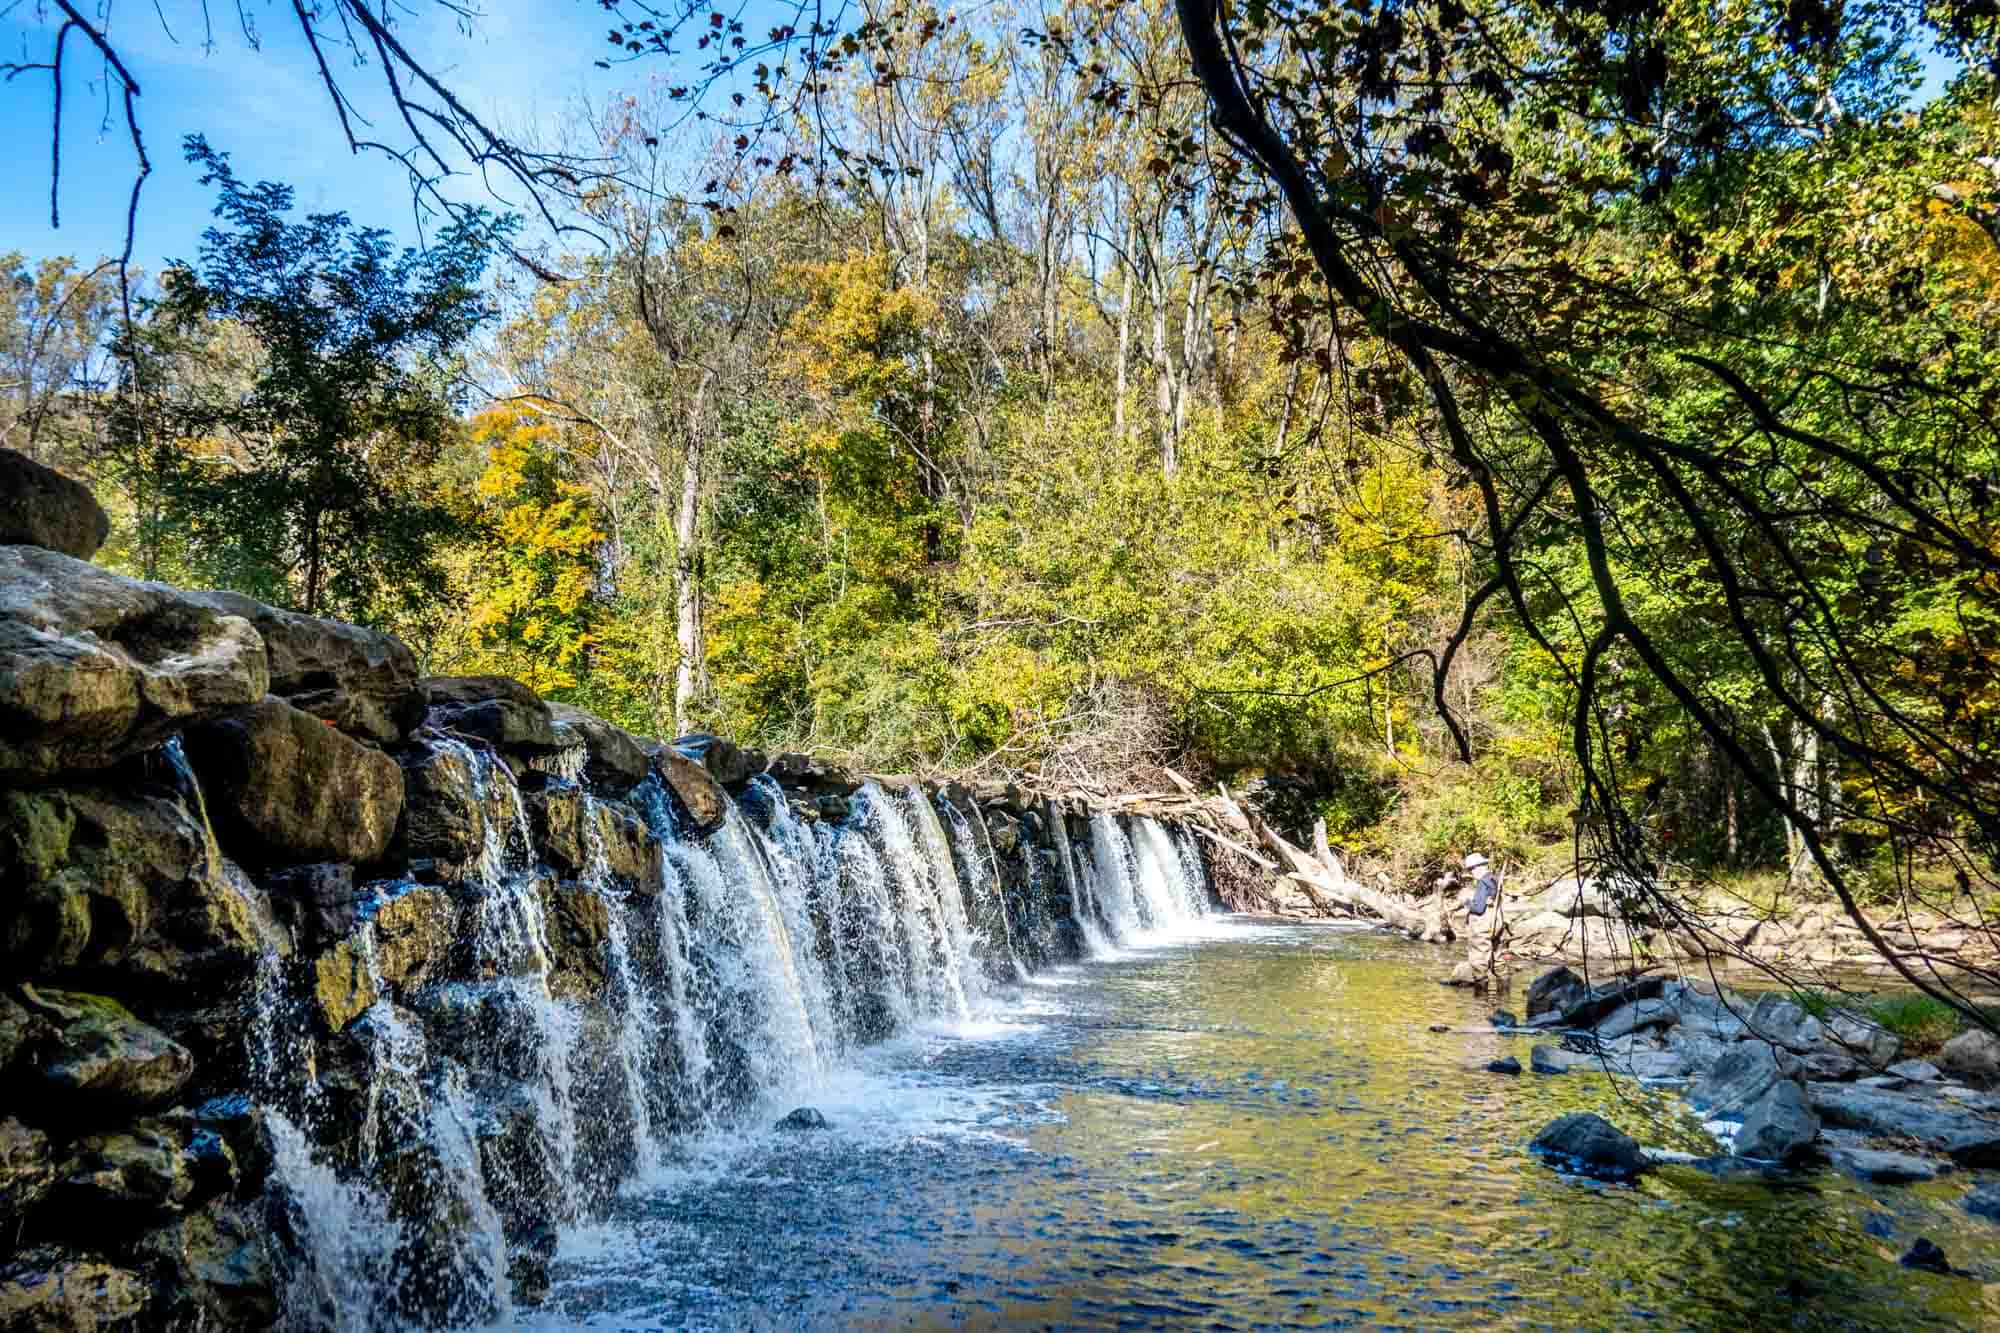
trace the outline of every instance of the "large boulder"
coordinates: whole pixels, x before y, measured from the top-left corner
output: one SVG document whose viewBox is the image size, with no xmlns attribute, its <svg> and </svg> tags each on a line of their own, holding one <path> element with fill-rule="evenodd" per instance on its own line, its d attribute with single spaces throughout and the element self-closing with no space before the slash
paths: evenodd
<svg viewBox="0 0 2000 1333">
<path fill-rule="evenodd" d="M 0 545 L 23 545 L 44 548 L 83 560 L 91 559 L 109 535 L 110 518 L 86 486 L 15 451 L 0 448 Z"/>
<path fill-rule="evenodd" d="M 566 750 L 581 748 L 585 756 L 582 778 L 591 788 L 608 793 L 622 792 L 644 779 L 651 770 L 647 755 L 640 742 L 626 731 L 570 704 L 548 703 L 557 745 Z"/>
<path fill-rule="evenodd" d="M 1743 1115 L 1778 1082 L 1792 1078 L 1798 1067 L 1793 1059 L 1764 1042 L 1744 1041 L 1729 1047 L 1695 1082 L 1689 1090 L 1688 1097 L 1696 1106 L 1721 1116 Z"/>
<path fill-rule="evenodd" d="M 487 802 L 482 787 L 482 777 L 468 749 L 457 744 L 422 745 L 403 753 L 404 801 L 397 837 L 398 855 L 407 862 L 432 861 L 455 867 L 469 863 L 481 853 L 489 832 Z"/>
<path fill-rule="evenodd" d="M 1873 1020 L 1849 1010 L 1836 1009 L 1825 1020 L 1826 1035 L 1830 1040 L 1873 1068 L 1882 1069 L 1895 1062 L 1901 1051 L 1901 1039 Z"/>
<path fill-rule="evenodd" d="M 610 801 L 590 798 L 586 793 L 565 784 L 552 784 L 524 798 L 537 851 L 546 865 L 564 876 L 657 894 L 663 877 L 656 846 L 641 819 L 629 809 Z"/>
<path fill-rule="evenodd" d="M 178 1217 L 134 1243 L 135 1256 L 166 1277 L 158 1298 L 170 1304 L 175 1326 L 262 1329 L 275 1324 L 281 1312 L 281 1293 L 273 1252 L 276 1246 L 265 1208 L 256 1203 L 225 1203 Z"/>
<path fill-rule="evenodd" d="M 1734 1146 L 1736 1155 L 1781 1163 L 1791 1161 L 1807 1150 L 1818 1136 L 1820 1127 L 1803 1088 L 1792 1079 L 1779 1079 L 1749 1108 Z"/>
<path fill-rule="evenodd" d="M 423 721 L 424 705 L 414 653 L 394 635 L 337 621 L 275 608 L 230 591 L 206 591 L 185 593 L 186 599 L 221 614 L 242 618 L 256 628 L 265 645 L 270 676 L 269 692 L 351 735 L 383 744 L 399 741 Z"/>
<path fill-rule="evenodd" d="M 424 985 L 434 977 L 446 975 L 458 960 L 461 903 L 446 889 L 392 882 L 368 886 L 358 894 L 358 925 L 354 932 L 320 953 L 313 961 L 313 994 L 316 1007 L 329 1032 L 342 1031 L 380 998 L 386 988 L 402 995 Z"/>
<path fill-rule="evenodd" d="M 431 725 L 484 741 L 503 751 L 523 755 L 548 755 L 561 750 L 549 708 L 532 689 L 511 677 L 492 675 L 464 677 L 428 677 L 419 682 Z"/>
<path fill-rule="evenodd" d="M 404 799 L 403 773 L 394 759 L 280 699 L 270 697 L 234 715 L 188 731 L 185 749 L 202 780 L 209 811 L 227 848 L 241 859 L 268 866 L 329 861 L 366 863 L 381 857 L 395 831 Z"/>
<path fill-rule="evenodd" d="M 1984 1081 L 2000 1078 L 2000 1039 L 1982 1028 L 1973 1028 L 1956 1035 L 1946 1042 L 1937 1061 L 1938 1067 L 1961 1077 Z"/>
<path fill-rule="evenodd" d="M 730 799 L 707 769 L 668 746 L 655 753 L 653 759 L 656 770 L 672 791 L 697 830 L 706 831 L 721 825 Z"/>
<path fill-rule="evenodd" d="M 1962 1166 L 2000 1166 L 2000 1121 L 1893 1090 L 1843 1083 L 1813 1082 L 1806 1087 L 1812 1107 L 1826 1125 L 1859 1131 L 1875 1137 L 1910 1143 L 1947 1155 Z"/>
<path fill-rule="evenodd" d="M 1639 1143 L 1594 1113 L 1576 1112 L 1561 1117 L 1544 1127 L 1531 1142 L 1529 1150 L 1550 1160 L 1558 1167 L 1589 1175 L 1612 1179 L 1631 1179 L 1645 1170 L 1650 1164 Z"/>
<path fill-rule="evenodd" d="M 1595 1033 L 1601 1041 L 1609 1041 L 1651 1028 L 1670 1027 L 1678 1021 L 1678 1010 L 1664 999 L 1656 997 L 1637 1000 L 1614 1011 L 1598 1023 Z"/>
<path fill-rule="evenodd" d="M 171 1100 L 191 1077 L 195 1065 L 188 1050 L 106 997 L 45 989 L 38 994 L 40 1012 L 57 1030 L 56 1044 L 40 1062 L 34 1074 L 42 1093 L 64 1106 L 82 1107 L 86 1115 L 155 1108 Z"/>
<path fill-rule="evenodd" d="M 1803 1054 L 1814 1049 L 1825 1035 L 1824 1026 L 1818 1019 L 1808 1014 L 1800 1004 L 1785 996 L 1772 992 L 1760 996 L 1746 1020 L 1749 1036 L 1778 1045 L 1796 1054 Z"/>
<path fill-rule="evenodd" d="M 148 1289 L 141 1275 L 98 1258 L 40 1246 L 16 1255 L 0 1269 L 0 1329 L 12 1333 L 102 1333 L 139 1328 L 147 1307 Z"/>
<path fill-rule="evenodd" d="M 126 579 L 83 561 L 32 546 L 0 546 L 0 782 L 100 769 L 153 746 L 179 728 L 255 702 L 268 692 L 268 669 L 264 646 L 254 627 L 240 617 L 220 614 L 166 585 Z"/>
<path fill-rule="evenodd" d="M 0 955 L 24 970 L 94 969 L 184 986 L 216 971 L 245 973 L 263 948 L 255 903 L 231 865 L 212 856 L 199 816 L 182 796 L 158 790 L 41 789 L 0 792 L 0 881 L 11 886 L 11 913 L 0 921 Z"/>
<path fill-rule="evenodd" d="M 234 1162 L 217 1137 L 194 1130 L 185 1120 L 164 1117 L 144 1119 L 115 1131 L 86 1135 L 72 1144 L 55 1189 L 56 1205 L 101 1236 L 106 1219 L 115 1218 L 120 1229 L 136 1229 L 150 1221 L 161 1220 L 229 1190 L 234 1184 Z"/>
</svg>

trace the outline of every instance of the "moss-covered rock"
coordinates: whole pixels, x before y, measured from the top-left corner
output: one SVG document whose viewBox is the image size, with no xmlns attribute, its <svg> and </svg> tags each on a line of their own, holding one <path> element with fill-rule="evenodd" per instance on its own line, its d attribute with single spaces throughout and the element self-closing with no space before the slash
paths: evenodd
<svg viewBox="0 0 2000 1333">
<path fill-rule="evenodd" d="M 167 1103 L 181 1090 L 193 1073 L 194 1061 L 188 1050 L 110 999 L 81 992 L 40 991 L 38 1012 L 56 1029 L 55 1042 L 32 1066 L 34 1078 L 43 1094 L 62 1106 L 78 1108 L 92 1117 L 154 1107 Z"/>
<path fill-rule="evenodd" d="M 0 1121 L 0 1216 L 20 1218 L 47 1194 L 55 1179 L 55 1168 L 47 1135 L 12 1118 Z"/>
<path fill-rule="evenodd" d="M 0 1268 L 0 1333 L 120 1333 L 145 1327 L 149 1288 L 139 1274 L 93 1256 L 40 1247 L 18 1254 Z"/>
</svg>

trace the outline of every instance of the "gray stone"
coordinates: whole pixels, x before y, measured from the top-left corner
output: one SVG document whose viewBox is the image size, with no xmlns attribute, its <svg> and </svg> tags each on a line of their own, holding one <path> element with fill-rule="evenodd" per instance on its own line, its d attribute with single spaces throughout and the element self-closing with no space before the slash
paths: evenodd
<svg viewBox="0 0 2000 1333">
<path fill-rule="evenodd" d="M 549 703 L 548 707 L 557 744 L 564 749 L 583 747 L 586 756 L 583 777 L 589 786 L 601 792 L 624 791 L 644 779 L 652 769 L 648 757 L 638 740 L 625 731 L 583 710 L 565 704 Z"/>
<path fill-rule="evenodd" d="M 1825 1023 L 1827 1038 L 1874 1068 L 1880 1069 L 1895 1061 L 1901 1050 L 1901 1039 L 1872 1020 L 1843 1008 L 1829 1015 Z"/>
<path fill-rule="evenodd" d="M 10 449 L 0 449 L 0 545 L 23 545 L 44 548 L 83 560 L 91 559 L 109 535 L 110 519 L 87 486 Z"/>
<path fill-rule="evenodd" d="M 1727 1116 L 1743 1114 L 1777 1082 L 1789 1077 L 1795 1066 L 1790 1057 L 1781 1054 L 1765 1043 L 1752 1040 L 1732 1045 L 1697 1079 L 1689 1091 L 1689 1098 L 1698 1107 L 1718 1115 Z"/>
<path fill-rule="evenodd" d="M 167 585 L 126 579 L 83 561 L 31 546 L 0 546 L 0 782 L 101 769 L 157 744 L 182 727 L 258 701 L 268 690 L 266 651 L 254 627 L 237 616 L 220 616 Z"/>
<path fill-rule="evenodd" d="M 1876 1185 L 1915 1185 L 1921 1181 L 1934 1181 L 1940 1174 L 1952 1169 L 1952 1163 L 1921 1157 L 1913 1153 L 1891 1153 L 1886 1149 L 1859 1149 L 1855 1147 L 1837 1147 L 1826 1151 L 1826 1159 L 1859 1181 L 1871 1181 Z"/>
<path fill-rule="evenodd" d="M 2000 1184 L 1986 1183 L 1977 1187 L 1965 1196 L 1963 1204 L 1966 1210 L 1974 1215 L 1991 1220 L 2000 1221 Z"/>
<path fill-rule="evenodd" d="M 1944 1107 L 1906 1094 L 1852 1084 L 1814 1082 L 1807 1089 L 1813 1108 L 1825 1124 L 1862 1131 L 1877 1137 L 1908 1141 L 1947 1155 L 1961 1165 L 2000 1165 L 2000 1122 L 1960 1109 Z"/>
<path fill-rule="evenodd" d="M 1804 1152 L 1818 1136 L 1820 1126 L 1802 1087 L 1791 1079 L 1780 1079 L 1772 1084 L 1760 1098 L 1748 1108 L 1734 1147 L 1738 1155 L 1780 1163 L 1789 1162 Z"/>
<path fill-rule="evenodd" d="M 1861 1073 L 1865 1067 L 1854 1057 L 1841 1050 L 1828 1045 L 1822 1045 L 1799 1056 L 1800 1076 L 1806 1080 L 1837 1081 L 1849 1079 Z"/>
<path fill-rule="evenodd" d="M 1812 1050 L 1826 1032 L 1819 1020 L 1811 1016 L 1795 1001 L 1776 993 L 1767 993 L 1758 999 L 1747 1020 L 1751 1038 L 1772 1042 L 1792 1052 L 1802 1054 Z"/>
<path fill-rule="evenodd" d="M 337 621 L 275 608 L 230 591 L 203 591 L 185 593 L 186 599 L 221 614 L 240 617 L 255 627 L 265 646 L 269 670 L 269 693 L 351 735 L 386 745 L 402 739 L 424 720 L 424 705 L 415 657 L 409 648 L 393 635 Z"/>
<path fill-rule="evenodd" d="M 549 755 L 562 748 L 558 742 L 549 708 L 529 687 L 510 677 L 493 675 L 468 677 L 427 677 L 420 682 L 430 724 L 469 737 L 484 740 L 503 751 L 525 755 Z"/>
<path fill-rule="evenodd" d="M 674 739 L 669 748 L 700 764 L 722 786 L 733 788 L 764 771 L 767 762 L 764 756 L 756 751 L 744 749 L 725 739 L 706 733 L 694 733 Z"/>
<path fill-rule="evenodd" d="M 365 863 L 380 858 L 396 830 L 404 799 L 403 773 L 395 761 L 379 750 L 363 744 L 322 720 L 272 696 L 232 716 L 189 730 L 184 738 L 188 755 L 201 778 L 208 808 L 226 847 L 241 860 L 265 866 L 331 861 Z"/>
<path fill-rule="evenodd" d="M 1982 1028 L 1973 1028 L 1956 1035 L 1946 1042 L 1937 1061 L 1939 1067 L 1958 1076 L 1985 1081 L 2000 1077 L 2000 1039 Z"/>
<path fill-rule="evenodd" d="M 1556 1165 L 1587 1174 L 1617 1179 L 1629 1179 L 1644 1171 L 1650 1164 L 1638 1142 L 1595 1114 L 1578 1112 L 1563 1116 L 1544 1127 L 1531 1142 L 1529 1150 L 1552 1160 Z"/>
<path fill-rule="evenodd" d="M 1686 1051 L 1664 1050 L 1653 1052 L 1638 1052 L 1629 1057 L 1628 1068 L 1633 1076 L 1643 1080 L 1659 1080 L 1682 1079 L 1693 1073 L 1695 1068 Z"/>
<path fill-rule="evenodd" d="M 1662 998 L 1639 999 L 1614 1011 L 1600 1022 L 1595 1030 L 1600 1041 L 1612 1040 L 1646 1028 L 1671 1026 L 1678 1021 L 1678 1010 Z"/>
<path fill-rule="evenodd" d="M 1522 1066 L 1517 1058 L 1508 1056 L 1489 1062 L 1485 1067 L 1487 1072 L 1510 1075 L 1519 1075 L 1522 1071 Z"/>
<path fill-rule="evenodd" d="M 1603 1057 L 1569 1051 L 1556 1047 L 1538 1044 L 1531 1048 L 1530 1068 L 1537 1074 L 1562 1074 L 1579 1067 L 1603 1068 L 1604 1062 Z"/>
<path fill-rule="evenodd" d="M 1939 1069 L 1929 1062 L 1919 1059 L 1909 1059 L 1888 1066 L 1884 1072 L 1896 1078 L 1911 1082 L 1926 1083 L 1935 1082 L 1939 1077 Z"/>
</svg>

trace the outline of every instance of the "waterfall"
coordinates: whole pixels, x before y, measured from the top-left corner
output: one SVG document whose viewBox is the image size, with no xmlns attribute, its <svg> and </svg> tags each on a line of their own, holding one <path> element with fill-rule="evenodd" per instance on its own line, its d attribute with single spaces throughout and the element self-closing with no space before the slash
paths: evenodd
<svg viewBox="0 0 2000 1333">
<path fill-rule="evenodd" d="M 419 742 L 454 759 L 471 847 L 464 864 L 421 871 L 445 883 L 379 882 L 358 893 L 346 935 L 305 941 L 317 956 L 297 958 L 254 887 L 217 850 L 197 778 L 175 744 L 165 750 L 188 809 L 201 815 L 212 874 L 239 887 L 263 933 L 245 1036 L 252 1098 L 270 1127 L 272 1223 L 283 1244 L 287 1328 L 352 1332 L 510 1322 L 545 1282 L 558 1231 L 579 1221 L 623 1181 L 648 1177 L 685 1150 L 683 1144 L 812 1093 L 854 1048 L 930 1021 L 959 1022 L 985 1014 L 993 991 L 1055 954 L 1062 905 L 1043 886 L 1065 893 L 1086 954 L 1159 937 L 1207 910 L 1199 851 L 1151 819 L 1094 815 L 1087 847 L 1072 841 L 1063 815 L 1009 817 L 1003 844 L 977 803 L 931 797 L 922 786 L 866 783 L 848 798 L 843 818 L 814 818 L 767 775 L 753 778 L 707 830 L 695 829 L 657 773 L 620 795 L 591 791 L 579 751 L 552 756 L 521 782 L 497 753 L 447 734 Z M 319 1015 L 347 983 L 364 1008 L 329 1035 Z M 573 821 L 561 859 L 536 841 Z M 566 864 L 577 878 L 563 882 L 543 857 Z"/>
</svg>

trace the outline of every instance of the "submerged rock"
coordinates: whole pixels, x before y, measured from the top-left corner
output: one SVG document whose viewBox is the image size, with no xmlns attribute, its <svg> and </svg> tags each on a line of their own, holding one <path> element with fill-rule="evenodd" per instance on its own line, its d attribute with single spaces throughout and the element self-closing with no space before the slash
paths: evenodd
<svg viewBox="0 0 2000 1333">
<path fill-rule="evenodd" d="M 83 560 L 91 559 L 109 535 L 110 519 L 87 486 L 13 450 L 0 448 L 0 545 L 24 545 L 44 548 Z"/>
<path fill-rule="evenodd" d="M 821 1112 L 812 1107 L 801 1107 L 794 1110 L 776 1122 L 775 1128 L 786 1131 L 831 1130 L 831 1124 Z"/>
<path fill-rule="evenodd" d="M 240 617 L 219 614 L 166 585 L 126 579 L 86 562 L 33 546 L 0 546 L 0 779 L 36 779 L 103 768 L 157 744 L 181 727 L 254 703 L 266 695 L 269 679 L 265 648 L 255 629 Z"/>
<path fill-rule="evenodd" d="M 2000 1184 L 1988 1183 L 1974 1189 L 1963 1199 L 1963 1206 L 1970 1214 L 1991 1220 L 2000 1221 Z"/>
<path fill-rule="evenodd" d="M 1929 1271 L 1950 1276 L 1954 1271 L 1944 1250 L 1929 1239 L 1920 1237 L 1899 1261 L 1902 1266 Z"/>
<path fill-rule="evenodd" d="M 1563 1116 L 1543 1128 L 1530 1143 L 1530 1150 L 1551 1159 L 1556 1165 L 1586 1174 L 1613 1179 L 1631 1179 L 1651 1165 L 1638 1142 L 1594 1113 L 1578 1112 Z"/>
</svg>

